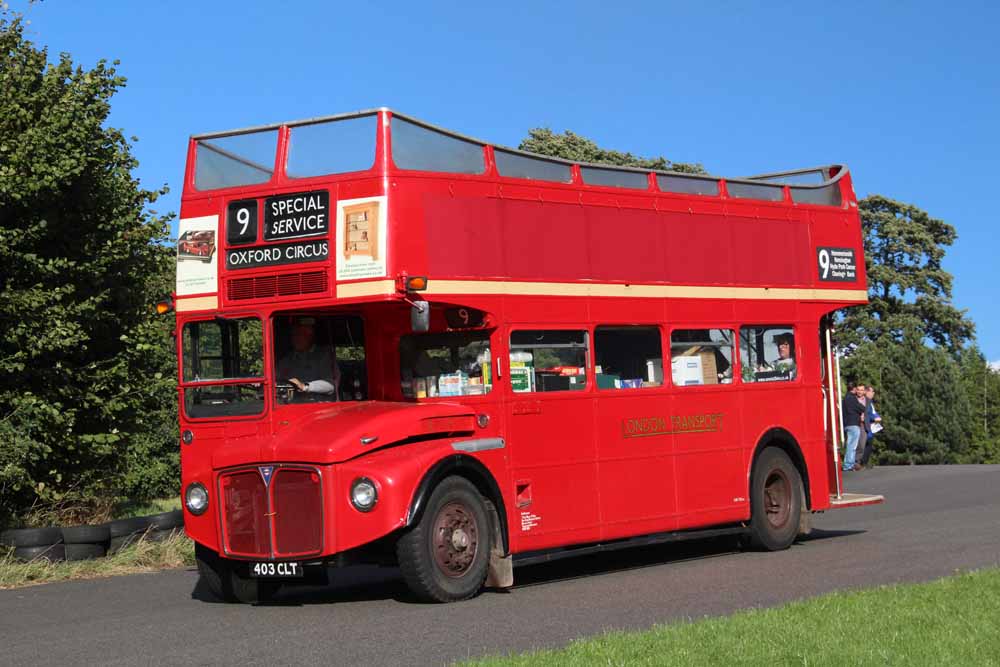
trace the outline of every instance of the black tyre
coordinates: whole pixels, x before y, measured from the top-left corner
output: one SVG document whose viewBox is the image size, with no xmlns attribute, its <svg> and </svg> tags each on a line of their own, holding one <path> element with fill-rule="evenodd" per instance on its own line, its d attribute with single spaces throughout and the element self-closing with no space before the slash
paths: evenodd
<svg viewBox="0 0 1000 667">
<path fill-rule="evenodd" d="M 0 542 L 6 546 L 21 547 L 42 547 L 60 543 L 63 539 L 61 529 L 56 527 L 12 529 L 0 532 Z"/>
<path fill-rule="evenodd" d="M 485 581 L 493 538 L 484 502 L 476 488 L 462 477 L 448 477 L 439 484 L 432 494 L 419 521 L 397 541 L 396 550 L 400 569 L 409 588 L 421 600 L 435 602 L 450 602 L 471 598 L 480 591 Z"/>
<path fill-rule="evenodd" d="M 106 555 L 106 548 L 104 544 L 64 544 L 66 561 L 77 561 L 101 558 Z"/>
<path fill-rule="evenodd" d="M 236 572 L 238 566 L 235 562 L 222 558 L 212 550 L 196 543 L 195 548 L 196 561 L 201 581 L 214 597 L 225 602 L 252 604 L 270 601 L 280 588 L 280 583 L 273 581 L 242 576 Z"/>
<path fill-rule="evenodd" d="M 128 536 L 137 533 L 145 532 L 149 525 L 148 517 L 134 517 L 130 518 L 112 521 L 104 525 L 108 527 L 111 539 L 119 537 Z"/>
<path fill-rule="evenodd" d="M 62 533 L 63 541 L 67 544 L 97 544 L 106 545 L 110 539 L 110 531 L 107 525 L 92 526 L 84 525 L 80 526 L 66 527 L 62 528 Z"/>
<path fill-rule="evenodd" d="M 798 534 L 803 494 L 801 477 L 797 469 L 784 451 L 774 447 L 768 447 L 761 452 L 754 465 L 751 482 L 751 544 L 754 548 L 770 551 L 787 549 L 793 542 Z"/>
<path fill-rule="evenodd" d="M 149 527 L 158 530 L 167 530 L 177 528 L 183 528 L 184 524 L 183 514 L 182 510 L 176 510 L 174 511 L 157 514 L 146 517 Z"/>
<path fill-rule="evenodd" d="M 39 561 L 43 561 L 56 562 L 65 560 L 65 556 L 64 545 L 60 544 L 53 545 L 18 547 L 14 549 L 14 556 L 19 560 L 24 562 Z"/>
</svg>

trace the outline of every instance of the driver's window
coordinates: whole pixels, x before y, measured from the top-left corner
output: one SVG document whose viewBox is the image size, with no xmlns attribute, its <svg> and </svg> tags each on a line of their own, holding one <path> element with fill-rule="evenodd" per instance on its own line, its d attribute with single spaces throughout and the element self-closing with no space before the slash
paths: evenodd
<svg viewBox="0 0 1000 667">
<path fill-rule="evenodd" d="M 328 315 L 291 314 L 276 316 L 274 320 L 274 350 L 277 402 L 325 402 L 366 399 L 368 390 L 365 356 L 363 323 L 360 317 L 345 315 L 332 316 Z"/>
</svg>

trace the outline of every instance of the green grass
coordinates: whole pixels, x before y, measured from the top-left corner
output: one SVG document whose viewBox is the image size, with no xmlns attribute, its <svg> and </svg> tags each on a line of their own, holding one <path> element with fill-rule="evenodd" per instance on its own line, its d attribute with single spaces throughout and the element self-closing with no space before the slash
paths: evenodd
<svg viewBox="0 0 1000 667">
<path fill-rule="evenodd" d="M 142 540 L 108 557 L 84 561 L 49 563 L 45 561 L 22 563 L 13 558 L 12 550 L 0 551 L 0 589 L 17 588 L 37 584 L 80 579 L 87 579 L 155 571 L 194 565 L 194 543 L 181 533 L 176 533 L 162 541 L 156 542 Z"/>
<path fill-rule="evenodd" d="M 141 503 L 123 503 L 115 507 L 113 514 L 113 519 L 120 519 L 151 515 L 181 509 L 181 500 L 179 496 L 174 497 L 163 498 Z"/>
<path fill-rule="evenodd" d="M 498 666 L 525 665 L 842 665 L 873 664 L 937 665 L 1000 665 L 1000 568 L 954 576 L 925 584 L 886 586 L 868 590 L 832 594 L 779 607 L 738 612 L 732 616 L 659 626 L 645 632 L 613 632 L 593 638 L 577 640 L 564 649 L 540 651 L 507 657 L 496 657 L 465 663 L 469 665 Z"/>
</svg>

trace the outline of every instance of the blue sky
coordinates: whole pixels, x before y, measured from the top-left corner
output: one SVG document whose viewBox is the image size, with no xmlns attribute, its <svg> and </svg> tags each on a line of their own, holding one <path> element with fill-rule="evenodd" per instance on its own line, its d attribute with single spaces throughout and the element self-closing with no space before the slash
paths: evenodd
<svg viewBox="0 0 1000 667">
<path fill-rule="evenodd" d="M 111 123 L 140 138 L 134 149 L 141 164 L 138 174 L 147 188 L 168 184 L 174 190 L 155 207 L 161 211 L 178 211 L 186 138 L 193 133 L 342 112 L 385 105 L 486 140 L 515 146 L 532 126 L 571 129 L 611 148 L 702 163 L 714 174 L 743 175 L 835 162 L 849 164 L 859 197 L 876 192 L 917 205 L 957 227 L 960 239 L 947 255 L 946 268 L 955 275 L 954 298 L 977 322 L 979 343 L 990 360 L 1000 360 L 1000 312 L 995 303 L 1000 225 L 993 207 L 1000 149 L 1000 5 L 993 3 L 728 3 L 623 2 L 527 3 L 258 2 L 254 0 L 157 3 L 104 0 L 100 3 L 47 1 L 33 5 L 13 0 L 11 6 L 28 14 L 32 39 L 89 66 L 101 58 L 119 59 L 130 84 L 115 100 Z"/>
</svg>

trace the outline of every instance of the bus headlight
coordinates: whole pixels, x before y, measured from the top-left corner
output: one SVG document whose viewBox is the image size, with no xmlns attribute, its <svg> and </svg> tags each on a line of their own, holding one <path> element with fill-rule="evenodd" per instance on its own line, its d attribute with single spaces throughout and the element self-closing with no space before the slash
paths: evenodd
<svg viewBox="0 0 1000 667">
<path fill-rule="evenodd" d="M 352 483 L 351 492 L 351 503 L 358 511 L 365 512 L 371 511 L 377 503 L 378 497 L 377 487 L 373 481 L 367 478 L 362 477 L 357 479 Z"/>
<path fill-rule="evenodd" d="M 192 514 L 197 516 L 202 514 L 208 509 L 209 500 L 207 490 L 204 485 L 198 482 L 190 483 L 185 492 L 185 504 L 187 508 Z"/>
</svg>

